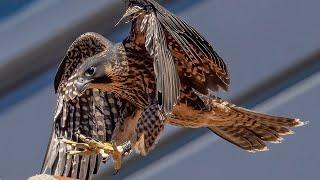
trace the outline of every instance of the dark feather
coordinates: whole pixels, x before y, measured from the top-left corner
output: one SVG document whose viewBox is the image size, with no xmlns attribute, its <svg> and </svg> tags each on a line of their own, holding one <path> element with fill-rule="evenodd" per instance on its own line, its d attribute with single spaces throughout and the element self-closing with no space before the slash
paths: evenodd
<svg viewBox="0 0 320 180">
<path fill-rule="evenodd" d="M 204 85 L 212 90 L 216 90 L 216 86 L 220 87 L 227 90 L 230 83 L 230 81 L 226 65 L 222 59 L 214 50 L 211 45 L 207 42 L 205 38 L 192 27 L 182 20 L 175 15 L 170 12 L 153 0 L 142 0 L 150 3 L 156 10 L 157 19 L 161 24 L 164 29 L 175 41 L 179 45 L 180 49 L 184 51 L 185 58 L 195 66 L 193 67 L 202 66 L 203 70 L 197 73 L 204 74 L 207 78 Z M 183 64 L 186 66 L 189 64 Z"/>
<path fill-rule="evenodd" d="M 208 89 L 217 90 L 221 87 L 227 91 L 230 81 L 226 66 L 221 57 L 215 52 L 210 44 L 193 28 L 153 0 L 127 0 L 128 4 L 127 16 L 131 12 L 132 21 L 131 33 L 124 42 L 125 47 L 140 49 L 145 48 L 153 58 L 154 62 L 154 69 L 157 81 L 157 89 L 159 93 L 159 104 L 162 105 L 166 113 L 171 112 L 172 108 L 177 102 L 177 97 L 179 97 L 179 80 L 185 79 L 193 84 L 196 90 L 203 93 L 208 93 Z M 138 10 L 135 13 L 130 11 L 130 8 Z"/>
<path fill-rule="evenodd" d="M 101 155 L 91 155 L 87 157 L 79 156 L 71 156 L 66 154 L 66 152 L 72 150 L 69 146 L 60 142 L 60 138 L 64 138 L 75 141 L 79 141 L 74 134 L 78 130 L 83 134 L 89 137 L 105 142 L 110 141 L 115 124 L 122 116 L 120 110 L 117 106 L 123 102 L 113 94 L 109 93 L 104 93 L 98 90 L 87 90 L 84 94 L 79 97 L 68 98 L 68 92 L 65 92 L 66 84 L 72 73 L 76 71 L 79 66 L 83 63 L 86 58 L 91 57 L 107 49 L 112 44 L 101 35 L 94 33 L 86 33 L 75 40 L 69 48 L 66 55 L 60 65 L 56 75 L 54 84 L 58 97 L 57 107 L 54 118 L 54 124 L 47 151 L 41 172 L 46 172 L 50 169 L 51 174 L 60 175 L 83 179 L 91 179 L 93 174 L 97 173 L 99 167 L 102 159 Z"/>
<path fill-rule="evenodd" d="M 173 107 L 177 102 L 179 95 L 179 83 L 180 85 L 179 79 L 173 57 L 167 45 L 168 44 L 166 40 L 165 35 L 163 28 L 157 19 L 155 13 L 151 13 L 144 16 L 140 30 L 141 32 L 145 32 L 145 47 L 146 49 L 154 60 L 154 69 L 157 81 L 157 85 L 156 86 L 160 96 L 159 99 L 160 104 L 163 108 L 166 113 L 170 113 Z"/>
<path fill-rule="evenodd" d="M 164 127 L 165 121 L 163 114 L 163 113 L 157 104 L 149 104 L 143 111 L 140 118 L 139 118 L 136 130 L 136 134 L 134 138 L 138 142 L 133 142 L 134 145 L 135 143 L 135 149 L 143 155 L 147 155 L 155 146 L 155 145 L 159 139 L 162 131 L 163 131 Z"/>
</svg>

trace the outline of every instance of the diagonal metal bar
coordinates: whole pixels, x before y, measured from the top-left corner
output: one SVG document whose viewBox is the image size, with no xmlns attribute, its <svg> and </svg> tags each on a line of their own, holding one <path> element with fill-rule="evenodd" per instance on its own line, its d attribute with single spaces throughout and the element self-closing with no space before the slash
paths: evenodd
<svg viewBox="0 0 320 180">
<path fill-rule="evenodd" d="M 38 45 L 24 53 L 6 61 L 6 63 L 0 64 L 0 80 L 1 84 L 0 89 L 0 98 L 15 89 L 22 86 L 49 69 L 57 66 L 63 57 L 68 45 L 70 45 L 74 39 L 84 32 L 97 32 L 102 34 L 107 37 L 110 37 L 117 30 L 122 29 L 126 25 L 122 24 L 115 28 L 114 26 L 121 16 L 124 10 L 124 5 L 121 0 L 116 2 L 103 8 L 98 12 L 93 13 L 92 15 L 82 20 L 78 23 L 53 36 L 45 42 Z M 159 0 L 160 3 L 165 4 L 174 0 Z M 14 74 L 14 76 L 7 77 L 8 74 Z"/>
</svg>

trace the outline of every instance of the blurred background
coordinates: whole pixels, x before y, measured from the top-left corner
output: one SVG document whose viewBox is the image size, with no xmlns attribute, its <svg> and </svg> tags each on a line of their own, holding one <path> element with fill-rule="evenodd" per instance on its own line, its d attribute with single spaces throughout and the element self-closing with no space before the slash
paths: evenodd
<svg viewBox="0 0 320 180">
<path fill-rule="evenodd" d="M 127 158 L 124 166 L 118 175 L 112 176 L 110 165 L 104 165 L 96 179 L 151 179 L 155 180 L 170 179 L 213 179 L 224 180 L 243 179 L 250 180 L 289 179 L 294 180 L 319 178 L 320 148 L 319 134 L 320 50 L 320 0 L 271 0 L 265 1 L 245 0 L 163 0 L 159 2 L 185 20 L 202 33 L 224 59 L 229 68 L 231 79 L 231 87 L 229 93 L 217 93 L 221 96 L 243 106 L 272 114 L 300 118 L 311 123 L 304 127 L 296 129 L 296 134 L 287 138 L 281 145 L 270 144 L 271 151 L 252 154 L 241 150 L 216 136 L 205 129 L 180 129 L 168 126 L 158 146 L 148 157 L 134 156 Z M 53 88 L 53 80 L 56 68 L 72 41 L 81 34 L 90 31 L 98 32 L 115 42 L 121 41 L 128 33 L 128 26 L 113 27 L 123 12 L 123 4 L 118 0 L 67 0 L 1 0 L 0 5 L 0 150 L 0 180 L 21 180 L 39 172 L 45 152 L 53 120 L 56 98 Z"/>
</svg>

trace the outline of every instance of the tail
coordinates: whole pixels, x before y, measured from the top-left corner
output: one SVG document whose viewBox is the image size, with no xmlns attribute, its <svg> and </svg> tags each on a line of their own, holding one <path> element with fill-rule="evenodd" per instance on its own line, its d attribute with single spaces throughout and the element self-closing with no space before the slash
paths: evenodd
<svg viewBox="0 0 320 180">
<path fill-rule="evenodd" d="M 226 123 L 225 125 L 209 126 L 208 128 L 213 132 L 224 139 L 239 147 L 243 149 L 251 152 L 260 151 L 264 151 L 268 150 L 265 142 L 275 143 L 279 143 L 283 140 L 282 136 L 289 135 L 295 133 L 289 128 L 295 127 L 302 126 L 306 124 L 298 119 L 273 116 L 260 113 L 236 106 L 221 99 L 214 97 L 210 97 L 198 94 L 201 99 L 205 102 L 207 106 L 211 111 L 215 112 L 217 116 L 221 117 L 232 123 Z"/>
</svg>

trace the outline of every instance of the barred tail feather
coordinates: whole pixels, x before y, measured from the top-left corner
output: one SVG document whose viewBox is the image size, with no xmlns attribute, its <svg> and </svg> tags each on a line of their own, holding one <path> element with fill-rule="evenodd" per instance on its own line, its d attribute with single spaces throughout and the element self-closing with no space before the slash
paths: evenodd
<svg viewBox="0 0 320 180">
<path fill-rule="evenodd" d="M 171 124 L 184 127 L 189 127 L 193 128 L 206 127 L 219 136 L 228 141 L 243 149 L 251 152 L 267 150 L 266 142 L 275 143 L 281 143 L 283 136 L 293 134 L 295 133 L 290 128 L 304 125 L 306 123 L 294 118 L 279 117 L 260 113 L 234 105 L 217 97 L 204 95 L 194 91 L 194 92 L 203 102 L 205 107 L 197 111 L 193 105 L 197 103 L 190 103 L 190 105 L 184 104 L 183 102 L 177 105 L 174 110 L 172 115 L 167 118 L 166 121 Z"/>
<path fill-rule="evenodd" d="M 211 97 L 208 99 L 206 99 L 207 105 L 211 105 L 210 108 L 213 112 L 217 111 L 219 115 L 218 116 L 224 117 L 228 122 L 232 122 L 232 124 L 226 122 L 226 125 L 210 126 L 209 129 L 219 136 L 236 145 L 248 151 L 252 152 L 259 151 L 264 151 L 268 149 L 264 142 L 277 143 L 281 143 L 283 139 L 282 135 L 283 136 L 293 134 L 293 132 L 290 128 L 304 125 L 305 123 L 298 119 L 273 116 L 265 114 L 260 113 L 240 107 L 234 105 L 215 97 Z"/>
<path fill-rule="evenodd" d="M 244 115 L 249 118 L 255 119 L 259 119 L 262 123 L 270 125 L 284 126 L 293 127 L 302 126 L 306 123 L 299 120 L 301 119 L 293 118 L 280 117 L 264 114 L 250 110 L 245 108 L 234 106 L 232 109 L 239 113 Z"/>
<path fill-rule="evenodd" d="M 243 127 L 239 126 L 226 126 L 216 127 L 212 126 L 212 127 L 207 128 L 222 138 L 239 147 L 250 152 L 260 151 L 264 151 L 268 150 L 265 143 L 257 136 L 254 133 L 247 129 Z"/>
<path fill-rule="evenodd" d="M 259 122 L 259 120 L 254 120 L 254 125 L 242 125 L 220 126 L 212 126 L 207 128 L 222 138 L 239 147 L 250 152 L 263 151 L 269 150 L 264 142 L 277 143 L 281 143 L 283 140 L 283 136 L 293 134 L 293 131 L 284 126 L 274 125 L 269 125 Z"/>
</svg>

